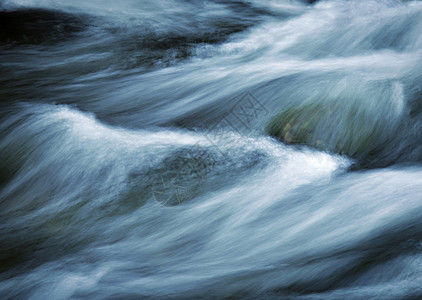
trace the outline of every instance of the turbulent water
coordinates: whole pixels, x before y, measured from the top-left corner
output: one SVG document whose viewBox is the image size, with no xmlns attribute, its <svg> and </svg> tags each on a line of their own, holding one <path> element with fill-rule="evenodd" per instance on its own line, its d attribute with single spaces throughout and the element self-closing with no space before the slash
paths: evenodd
<svg viewBox="0 0 422 300">
<path fill-rule="evenodd" d="M 2 0 L 0 10 L 0 299 L 258 298 L 309 299 L 421 299 L 422 290 L 422 2 L 390 0 L 330 0 L 320 1 L 274 0 L 228 1 L 220 0 L 91 0 Z"/>
</svg>

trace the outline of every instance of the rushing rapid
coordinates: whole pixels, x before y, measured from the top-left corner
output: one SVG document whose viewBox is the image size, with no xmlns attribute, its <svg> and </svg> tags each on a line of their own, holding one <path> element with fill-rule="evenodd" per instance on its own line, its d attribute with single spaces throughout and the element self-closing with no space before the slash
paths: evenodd
<svg viewBox="0 0 422 300">
<path fill-rule="evenodd" d="M 116 1 L 0 0 L 0 298 L 5 299 L 136 299 L 140 298 L 363 299 L 417 299 L 422 297 L 422 1 L 387 0 L 323 0 L 319 1 L 129 0 Z"/>
</svg>

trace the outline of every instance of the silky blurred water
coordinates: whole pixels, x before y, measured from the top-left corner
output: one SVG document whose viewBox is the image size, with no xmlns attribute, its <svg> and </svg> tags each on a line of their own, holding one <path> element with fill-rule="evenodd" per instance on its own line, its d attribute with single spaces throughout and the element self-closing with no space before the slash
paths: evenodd
<svg viewBox="0 0 422 300">
<path fill-rule="evenodd" d="M 269 1 L 177 0 L 146 1 L 142 0 L 104 1 L 0 0 L 0 295 L 2 299 L 136 299 L 140 298 L 357 299 L 417 299 L 422 297 L 422 37 L 422 1 L 376 0 Z"/>
</svg>

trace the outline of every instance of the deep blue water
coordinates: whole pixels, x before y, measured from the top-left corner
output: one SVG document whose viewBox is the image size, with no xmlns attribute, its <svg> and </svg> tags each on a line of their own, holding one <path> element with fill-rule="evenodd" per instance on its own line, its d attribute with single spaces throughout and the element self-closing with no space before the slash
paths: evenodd
<svg viewBox="0 0 422 300">
<path fill-rule="evenodd" d="M 422 299 L 422 2 L 390 0 L 326 0 L 320 1 L 274 0 L 227 1 L 219 0 L 91 0 L 0 0 L 0 299 L 187 299 L 191 298 L 306 299 Z"/>
</svg>

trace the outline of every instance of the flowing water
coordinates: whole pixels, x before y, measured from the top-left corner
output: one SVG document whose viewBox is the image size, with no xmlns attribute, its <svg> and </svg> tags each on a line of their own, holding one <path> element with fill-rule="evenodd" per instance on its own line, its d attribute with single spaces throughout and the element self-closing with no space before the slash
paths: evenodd
<svg viewBox="0 0 422 300">
<path fill-rule="evenodd" d="M 89 0 L 2 0 L 0 4 L 0 298 L 5 299 L 122 299 L 157 298 L 412 299 L 422 298 L 422 2 L 390 0 L 329 0 L 321 1 L 275 0 L 226 1 L 222 0 Z"/>
</svg>

